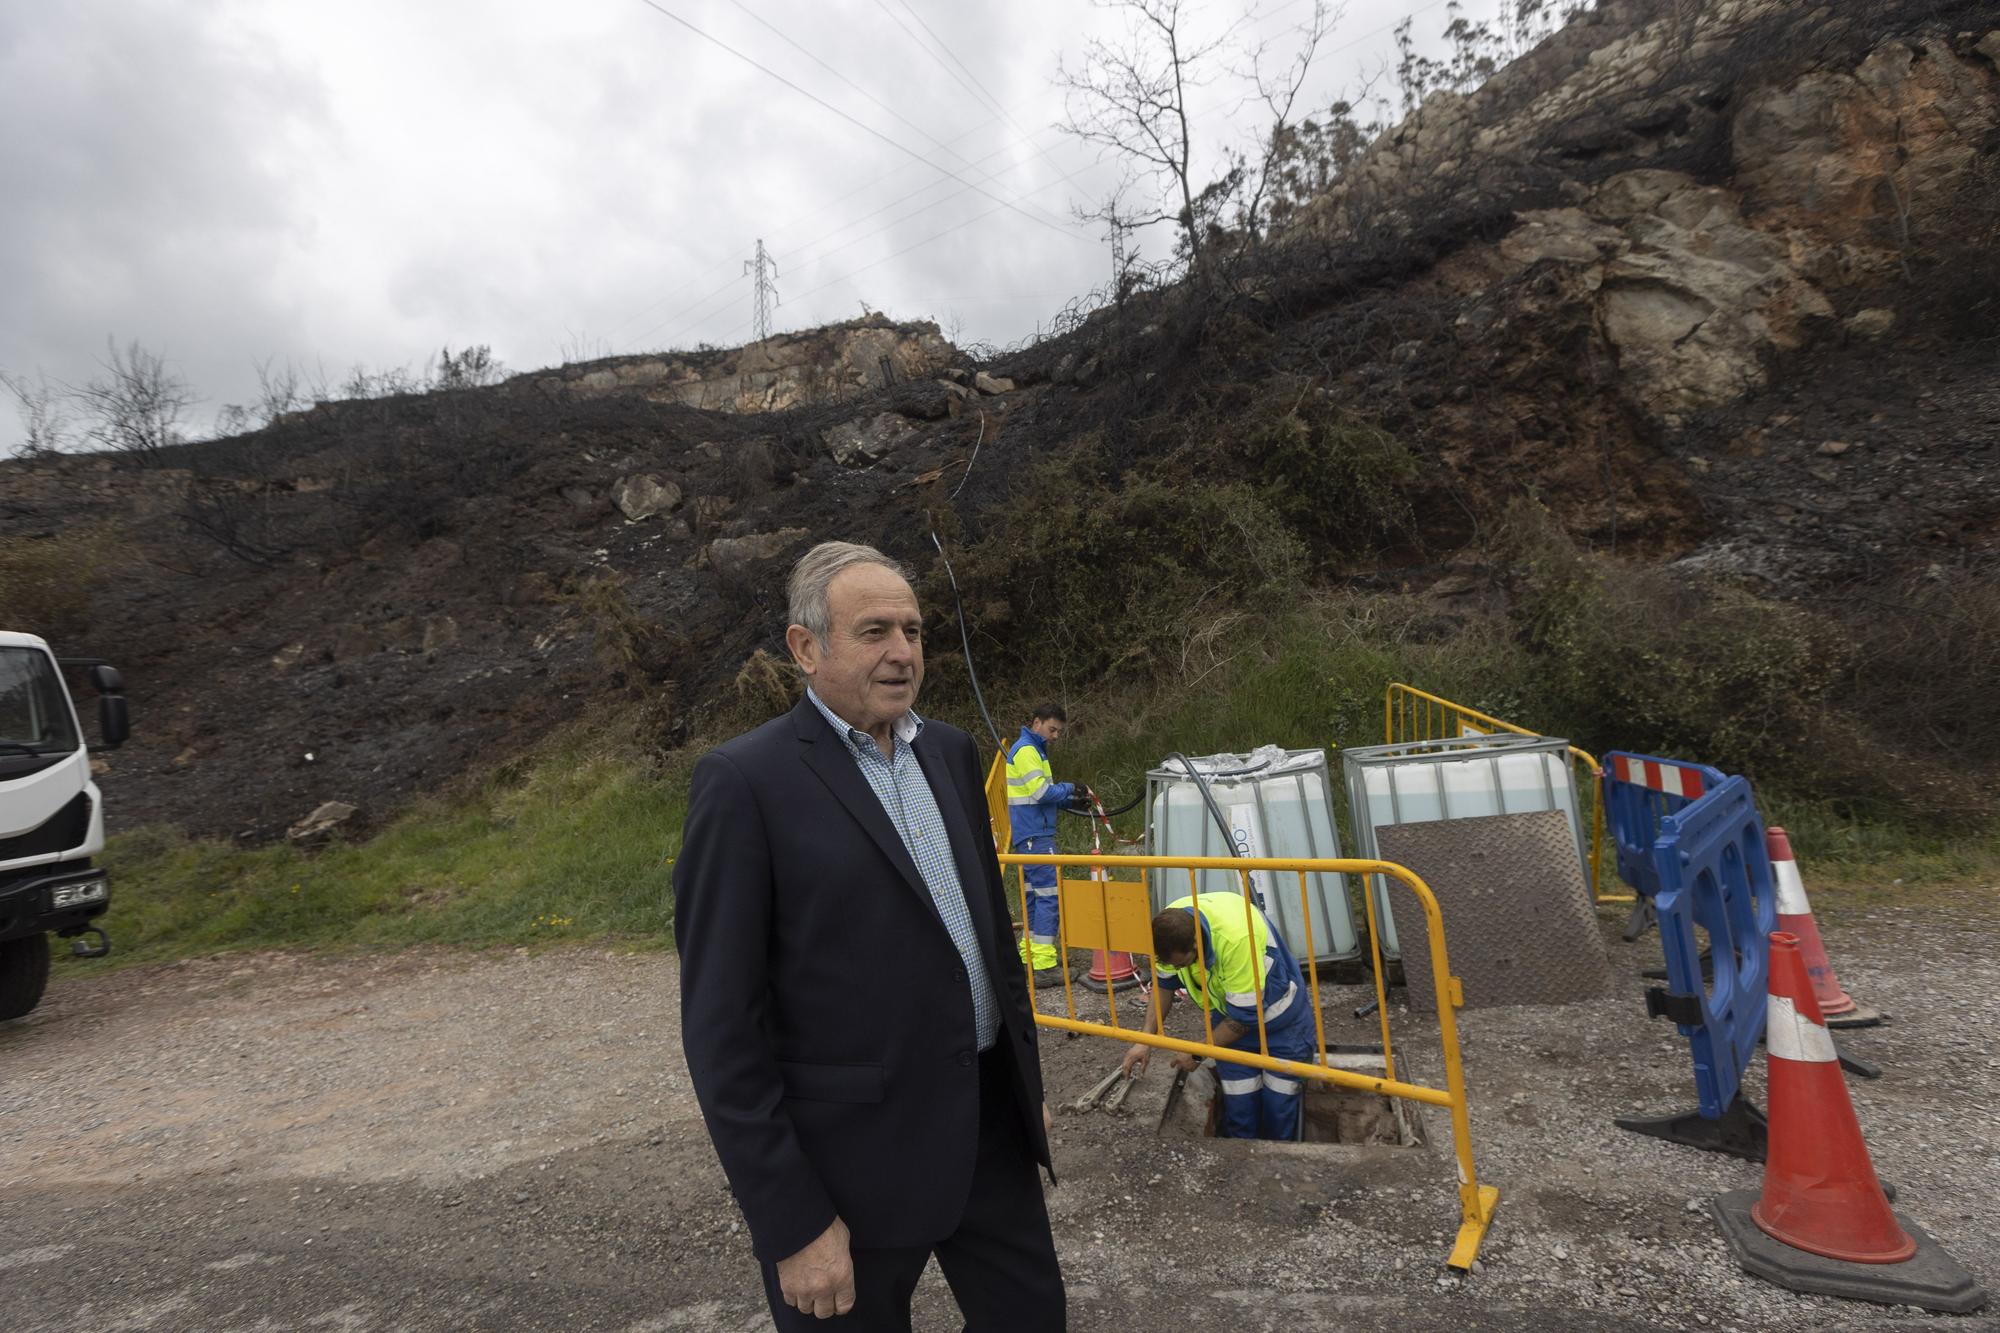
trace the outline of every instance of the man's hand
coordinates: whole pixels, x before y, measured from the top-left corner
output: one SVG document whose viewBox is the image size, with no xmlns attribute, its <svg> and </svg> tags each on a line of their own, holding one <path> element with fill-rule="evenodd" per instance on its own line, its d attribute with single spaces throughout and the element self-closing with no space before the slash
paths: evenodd
<svg viewBox="0 0 2000 1333">
<path fill-rule="evenodd" d="M 1189 1052 L 1175 1052 L 1170 1063 L 1173 1068 L 1183 1073 L 1192 1073 L 1199 1067 L 1200 1059 Z"/>
<path fill-rule="evenodd" d="M 837 1216 L 826 1231 L 800 1251 L 777 1263 L 777 1271 L 782 1297 L 788 1305 L 819 1318 L 828 1318 L 850 1312 L 855 1304 L 856 1292 L 848 1229 Z"/>
<path fill-rule="evenodd" d="M 1144 1073 L 1149 1064 L 1153 1048 L 1145 1044 L 1135 1043 L 1128 1050 L 1121 1063 L 1121 1071 L 1129 1078 L 1136 1077 Z"/>
</svg>

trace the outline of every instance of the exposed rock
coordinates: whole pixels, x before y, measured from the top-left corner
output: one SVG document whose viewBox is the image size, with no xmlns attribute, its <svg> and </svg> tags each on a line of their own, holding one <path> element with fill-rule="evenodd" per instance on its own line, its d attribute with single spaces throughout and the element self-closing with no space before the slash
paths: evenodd
<svg viewBox="0 0 2000 1333">
<path fill-rule="evenodd" d="M 718 539 L 708 545 L 706 553 L 708 562 L 721 580 L 739 587 L 747 585 L 763 566 L 781 556 L 810 533 L 806 528 L 787 528 L 772 532 Z"/>
<path fill-rule="evenodd" d="M 1529 211 L 1497 246 L 1500 258 L 1518 268 L 1551 263 L 1571 280 L 1552 289 L 1557 302 L 1595 304 L 1595 320 L 1616 352 L 1628 394 L 1655 417 L 1670 424 L 1686 412 L 1731 401 L 1765 382 L 1764 352 L 1798 347 L 1812 322 L 1832 317 L 1832 308 L 1820 290 L 1791 267 L 1787 242 L 1746 225 L 1730 190 L 1696 185 L 1677 173 L 1644 169 L 1605 181 L 1585 207 Z"/>
<path fill-rule="evenodd" d="M 287 830 L 287 838 L 296 843 L 319 841 L 329 837 L 333 831 L 356 814 L 359 807 L 343 801 L 331 800 L 322 804 Z"/>
<path fill-rule="evenodd" d="M 1692 178 L 1680 172 L 1652 169 L 1639 169 L 1618 174 L 1601 185 L 1589 199 L 1589 209 L 1592 214 L 1607 221 L 1623 224 L 1639 214 L 1653 211 L 1670 196 L 1696 184 Z"/>
<path fill-rule="evenodd" d="M 1816 453 L 1825 456 L 1837 456 L 1847 453 L 1852 446 L 1849 442 L 1840 440 L 1827 440 L 1817 447 Z"/>
<path fill-rule="evenodd" d="M 281 673 L 288 671 L 302 659 L 305 653 L 305 645 L 300 642 L 293 642 L 282 647 L 271 659 L 273 669 Z"/>
<path fill-rule="evenodd" d="M 893 413 L 881 413 L 867 420 L 843 422 L 824 431 L 823 438 L 835 460 L 844 465 L 864 465 L 878 461 L 899 446 L 918 436 L 920 432 L 905 419 Z"/>
<path fill-rule="evenodd" d="M 567 390 L 586 397 L 633 393 L 657 402 L 675 402 L 706 410 L 740 413 L 779 411 L 807 404 L 845 400 L 861 393 L 940 374 L 957 353 L 932 323 L 895 324 L 878 314 L 864 319 L 797 334 L 779 335 L 742 348 L 704 354 L 634 357 L 570 369 Z"/>
<path fill-rule="evenodd" d="M 678 484 L 653 474 L 639 474 L 619 480 L 613 491 L 613 500 L 628 520 L 636 522 L 671 510 L 681 504 L 682 492 Z"/>
<path fill-rule="evenodd" d="M 1501 254 L 1514 264 L 1524 267 L 1546 260 L 1589 264 L 1628 248 L 1625 237 L 1615 228 L 1596 223 L 1582 210 L 1571 208 L 1521 214 L 1520 223 L 1500 244 Z"/>
<path fill-rule="evenodd" d="M 990 395 L 997 395 L 1012 392 L 1016 386 L 1013 379 L 994 376 L 982 370 L 973 377 L 973 385 L 979 392 Z"/>
<path fill-rule="evenodd" d="M 1896 321 L 1896 314 L 1892 309 L 1876 307 L 1861 310 L 1845 321 L 1844 327 L 1850 336 L 1870 340 L 1878 339 L 1888 333 Z"/>
<path fill-rule="evenodd" d="M 1979 144 L 2000 119 L 1989 77 L 1951 52 L 1942 42 L 1891 43 L 1878 48 L 1855 71 L 1822 70 L 1751 94 L 1732 125 L 1737 184 L 1748 212 L 1761 223 L 1810 230 L 1832 241 L 1828 259 L 1856 277 L 1893 266 L 1899 213 L 1926 217 L 1946 203 L 1976 164 Z"/>
<path fill-rule="evenodd" d="M 1975 45 L 1974 50 L 1998 67 L 2000 67 L 2000 29 L 1987 34 L 1982 40 Z"/>
<path fill-rule="evenodd" d="M 596 507 L 597 501 L 596 495 L 591 489 L 581 486 L 567 486 L 560 491 L 560 495 L 570 506 L 579 511 L 589 511 Z"/>
</svg>

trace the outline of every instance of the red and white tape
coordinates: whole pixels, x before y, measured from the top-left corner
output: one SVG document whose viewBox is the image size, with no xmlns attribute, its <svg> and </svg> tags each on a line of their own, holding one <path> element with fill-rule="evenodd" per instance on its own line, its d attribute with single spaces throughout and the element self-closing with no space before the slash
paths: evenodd
<svg viewBox="0 0 2000 1333">
<path fill-rule="evenodd" d="M 1675 763 L 1631 758 L 1617 755 L 1614 759 L 1614 777 L 1619 781 L 1690 799 L 1699 799 L 1706 789 L 1700 769 Z"/>
</svg>

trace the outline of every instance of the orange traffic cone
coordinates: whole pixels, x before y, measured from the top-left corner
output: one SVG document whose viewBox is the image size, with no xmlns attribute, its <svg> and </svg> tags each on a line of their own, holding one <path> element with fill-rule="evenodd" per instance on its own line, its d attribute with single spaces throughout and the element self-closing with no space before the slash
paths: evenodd
<svg viewBox="0 0 2000 1333">
<path fill-rule="evenodd" d="M 1824 1024 L 1797 936 L 1777 931 L 1771 935 L 1771 982 L 1766 1024 L 1770 1144 L 1760 1200 L 1752 1210 L 1752 1219 L 1766 1234 L 1794 1248 L 1847 1262 L 1897 1264 L 1915 1254 L 1915 1242 L 1899 1227 L 1876 1176 L 1847 1093 L 1833 1042 Z"/>
<path fill-rule="evenodd" d="M 1884 1021 L 1881 1012 L 1861 1007 L 1841 986 L 1833 970 L 1811 912 L 1809 901 L 1786 832 L 1782 827 L 1772 826 L 1766 830 L 1767 847 L 1775 878 L 1778 928 L 1797 937 L 1819 1009 L 1828 1027 L 1837 1028 L 1872 1026 Z"/>
<path fill-rule="evenodd" d="M 1784 932 L 1770 934 L 1770 986 L 1767 1015 L 1769 1150 L 1761 1191 L 1736 1191 L 1716 1197 L 1712 1206 L 1732 1251 L 1746 1272 L 1792 1289 L 1960 1313 L 1978 1309 L 1987 1298 L 1970 1274 L 1918 1227 L 1893 1212 L 1877 1178 L 1842 1077 L 1838 1057 L 1818 1007 L 1797 936 Z"/>
<path fill-rule="evenodd" d="M 1096 950 L 1086 980 L 1099 986 L 1109 982 L 1113 989 L 1124 989 L 1139 983 L 1143 979 L 1129 952 Z"/>
</svg>

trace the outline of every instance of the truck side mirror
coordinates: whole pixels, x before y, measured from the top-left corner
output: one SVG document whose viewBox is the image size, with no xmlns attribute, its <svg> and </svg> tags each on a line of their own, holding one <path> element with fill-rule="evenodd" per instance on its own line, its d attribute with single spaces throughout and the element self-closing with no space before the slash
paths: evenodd
<svg viewBox="0 0 2000 1333">
<path fill-rule="evenodd" d="M 99 697 L 99 716 L 100 748 L 113 749 L 123 744 L 130 734 L 129 710 L 126 698 L 122 693 L 107 693 Z"/>
<path fill-rule="evenodd" d="M 116 668 L 103 664 L 98 664 L 90 667 L 90 677 L 94 688 L 101 695 L 113 695 L 122 694 L 123 690 L 122 675 Z"/>
</svg>

